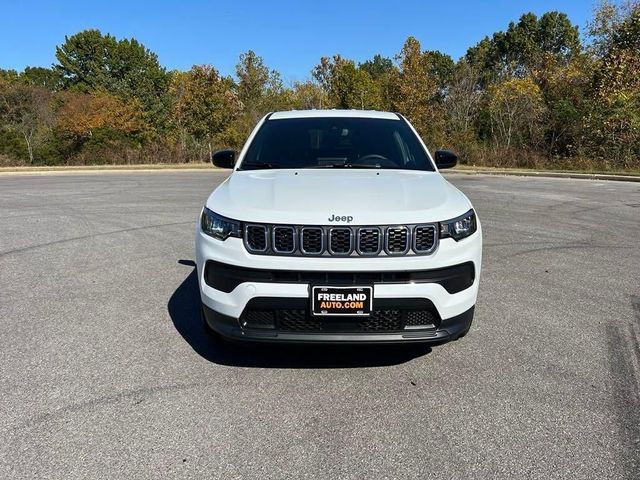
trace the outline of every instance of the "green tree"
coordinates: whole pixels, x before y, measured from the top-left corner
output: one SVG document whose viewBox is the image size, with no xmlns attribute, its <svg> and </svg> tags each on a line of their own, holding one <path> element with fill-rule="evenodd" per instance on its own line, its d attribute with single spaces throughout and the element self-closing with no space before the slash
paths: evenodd
<svg viewBox="0 0 640 480">
<path fill-rule="evenodd" d="M 378 80 L 391 74 L 395 68 L 392 59 L 376 54 L 372 59 L 364 62 L 359 65 L 359 68 L 367 72 L 373 80 Z"/>
<path fill-rule="evenodd" d="M 138 99 L 142 104 L 146 112 L 148 120 L 159 128 L 163 128 L 166 117 L 168 77 L 164 68 L 160 66 L 157 56 L 134 39 L 125 39 L 119 40 L 108 34 L 104 35 L 98 30 L 86 30 L 65 38 L 65 42 L 55 50 L 58 63 L 55 68 L 61 75 L 63 88 L 83 92 L 104 91 L 124 99 Z"/>
<path fill-rule="evenodd" d="M 17 71 L 12 69 L 0 69 L 0 81 L 10 82 L 14 82 L 19 80 L 19 75 Z"/>
<path fill-rule="evenodd" d="M 534 13 L 527 13 L 521 16 L 517 23 L 511 22 L 506 31 L 495 32 L 491 38 L 487 37 L 467 51 L 466 58 L 469 63 L 480 67 L 484 74 L 485 83 L 497 77 L 510 76 L 526 77 L 539 68 L 546 57 L 550 56 L 557 62 L 566 65 L 576 55 L 580 53 L 581 47 L 578 28 L 572 24 L 566 14 L 554 11 L 546 13 L 539 18 Z"/>
<path fill-rule="evenodd" d="M 58 69 L 39 67 L 26 67 L 19 77 L 22 82 L 29 85 L 38 86 L 53 91 L 58 91 L 62 89 L 62 78 Z"/>
<path fill-rule="evenodd" d="M 335 55 L 332 59 L 326 57 L 322 57 L 319 64 L 312 70 L 312 75 L 325 91 L 330 106 L 335 108 L 354 109 L 377 109 L 381 108 L 380 86 L 373 79 L 367 70 L 356 66 L 354 61 L 346 59 L 339 55 Z"/>
<path fill-rule="evenodd" d="M 489 111 L 491 116 L 493 136 L 497 146 L 508 148 L 512 146 L 534 146 L 540 137 L 540 126 L 545 107 L 541 90 L 530 78 L 513 78 L 495 85 L 490 89 Z"/>
<path fill-rule="evenodd" d="M 19 83 L 0 81 L 0 117 L 1 125 L 6 129 L 20 134 L 24 140 L 30 163 L 34 165 L 35 159 L 34 150 L 45 137 L 46 130 L 50 129 L 53 121 L 52 94 L 45 88 L 29 86 Z"/>
<path fill-rule="evenodd" d="M 372 59 L 364 62 L 359 65 L 360 69 L 369 74 L 375 86 L 374 93 L 379 97 L 371 101 L 372 105 L 383 110 L 388 110 L 392 108 L 391 100 L 392 98 L 392 87 L 391 82 L 397 73 L 397 69 L 392 59 L 376 54 Z"/>
</svg>

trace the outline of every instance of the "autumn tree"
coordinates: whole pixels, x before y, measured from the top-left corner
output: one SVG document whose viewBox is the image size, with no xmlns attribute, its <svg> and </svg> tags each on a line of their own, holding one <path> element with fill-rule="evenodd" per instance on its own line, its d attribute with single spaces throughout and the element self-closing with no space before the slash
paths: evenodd
<svg viewBox="0 0 640 480">
<path fill-rule="evenodd" d="M 640 154 L 640 2 L 636 1 L 620 6 L 605 2 L 600 7 L 591 26 L 590 32 L 594 40 L 594 50 L 597 56 L 593 72 L 593 101 L 585 122 L 585 128 L 589 134 L 586 138 L 588 148 L 608 165 L 625 168 L 636 165 Z"/>
<path fill-rule="evenodd" d="M 99 132 L 113 133 L 123 135 L 133 135 L 141 133 L 144 128 L 143 114 L 141 106 L 137 101 L 124 101 L 106 92 L 95 92 L 91 94 L 75 93 L 67 93 L 59 110 L 57 126 L 61 131 L 79 141 L 89 140 Z"/>
<path fill-rule="evenodd" d="M 291 107 L 298 110 L 309 109 L 320 109 L 327 105 L 327 99 L 326 92 L 316 82 L 308 81 L 303 82 L 294 82 L 291 91 Z"/>
<path fill-rule="evenodd" d="M 242 104 L 243 112 L 254 123 L 262 116 L 270 111 L 280 109 L 286 102 L 285 96 L 286 94 L 281 77 L 277 71 L 269 69 L 265 64 L 263 59 L 250 49 L 248 52 L 241 54 L 236 69 L 238 98 Z"/>
<path fill-rule="evenodd" d="M 449 57 L 433 52 L 421 50 L 420 42 L 413 37 L 409 37 L 405 43 L 397 59 L 399 63 L 399 71 L 392 80 L 393 94 L 393 108 L 408 117 L 416 128 L 430 145 L 439 146 L 444 145 L 446 141 L 444 134 L 446 129 L 443 104 L 445 79 L 453 69 L 453 62 Z"/>
<path fill-rule="evenodd" d="M 212 152 L 214 143 L 222 143 L 220 139 L 224 136 L 229 126 L 237 119 L 241 109 L 241 105 L 236 94 L 233 90 L 234 86 L 233 82 L 230 78 L 221 76 L 214 67 L 205 66 L 194 66 L 189 72 L 175 75 L 172 80 L 171 89 L 173 100 L 172 120 L 183 135 L 189 135 L 198 142 L 206 145 L 210 156 Z"/>
<path fill-rule="evenodd" d="M 4 163 L 29 157 L 31 162 L 62 162 L 70 158 L 90 162 L 150 159 L 201 159 L 215 147 L 240 148 L 261 116 L 275 110 L 326 108 L 372 109 L 397 111 L 407 116 L 430 147 L 454 147 L 464 162 L 530 166 L 542 163 L 556 167 L 640 168 L 640 0 L 605 1 L 597 9 L 588 31 L 588 41 L 582 46 L 580 32 L 565 13 L 550 11 L 540 16 L 529 12 L 477 43 L 456 63 L 444 53 L 424 48 L 411 36 L 394 59 L 377 55 L 359 62 L 337 55 L 322 57 L 312 72 L 312 79 L 288 84 L 252 50 L 241 54 L 233 77 L 222 76 L 212 67 L 194 67 L 190 70 L 165 72 L 156 55 L 135 39 L 119 39 L 96 30 L 86 30 L 70 36 L 56 50 L 57 64 L 52 67 L 26 67 L 23 72 L 0 68 L 0 154 Z"/>
<path fill-rule="evenodd" d="M 366 69 L 360 68 L 351 60 L 346 59 L 336 54 L 333 58 L 322 57 L 319 64 L 313 69 L 312 74 L 327 95 L 328 105 L 334 108 L 355 109 L 381 109 L 381 98 L 379 86 Z"/>
</svg>

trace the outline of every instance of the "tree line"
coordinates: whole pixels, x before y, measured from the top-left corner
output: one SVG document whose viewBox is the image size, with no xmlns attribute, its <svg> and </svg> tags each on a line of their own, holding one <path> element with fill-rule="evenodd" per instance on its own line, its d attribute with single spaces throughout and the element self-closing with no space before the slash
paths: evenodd
<svg viewBox="0 0 640 480">
<path fill-rule="evenodd" d="M 584 37 L 564 13 L 552 11 L 539 17 L 531 12 L 473 46 L 457 61 L 439 51 L 424 50 L 417 38 L 409 37 L 393 59 L 378 55 L 361 63 L 336 55 L 319 59 L 308 80 L 285 85 L 279 73 L 269 68 L 253 50 L 241 54 L 233 76 L 224 76 L 211 65 L 195 65 L 188 71 L 169 71 L 161 66 L 156 55 L 135 39 L 119 39 L 96 30 L 85 30 L 69 37 L 56 50 L 57 63 L 50 68 L 28 67 L 21 72 L 0 69 L 0 165 L 114 164 L 194 162 L 207 160 L 211 151 L 223 147 L 240 148 L 255 123 L 265 113 L 276 110 L 323 108 L 361 108 L 401 112 L 412 122 L 430 148 L 449 148 L 459 153 L 462 163 L 490 166 L 619 170 L 640 170 L 640 0 L 621 5 L 604 2 L 595 11 Z"/>
</svg>

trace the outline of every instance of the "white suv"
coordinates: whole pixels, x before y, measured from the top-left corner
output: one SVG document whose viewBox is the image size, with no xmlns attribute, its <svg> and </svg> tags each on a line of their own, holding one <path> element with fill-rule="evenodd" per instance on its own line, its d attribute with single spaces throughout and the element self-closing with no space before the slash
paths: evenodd
<svg viewBox="0 0 640 480">
<path fill-rule="evenodd" d="M 433 160 L 421 139 L 407 120 L 396 113 L 348 110 L 274 112 L 261 119 L 238 156 L 229 149 L 213 154 L 213 164 L 235 170 L 208 198 L 196 230 L 196 258 L 203 317 L 208 327 L 221 336 L 234 339 L 271 342 L 418 342 L 441 343 L 464 336 L 471 326 L 480 277 L 482 244 L 480 223 L 468 198 L 444 179 L 437 169 L 455 166 L 457 157 L 449 151 L 437 151 Z"/>
</svg>

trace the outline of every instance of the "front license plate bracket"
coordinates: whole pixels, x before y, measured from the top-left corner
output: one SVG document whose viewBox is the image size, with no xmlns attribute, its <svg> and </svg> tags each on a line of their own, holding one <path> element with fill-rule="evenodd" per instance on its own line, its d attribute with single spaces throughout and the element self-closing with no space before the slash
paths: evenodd
<svg viewBox="0 0 640 480">
<path fill-rule="evenodd" d="M 370 315 L 372 309 L 373 293 L 373 286 L 312 286 L 311 291 L 311 314 L 314 316 L 366 316 Z"/>
</svg>

